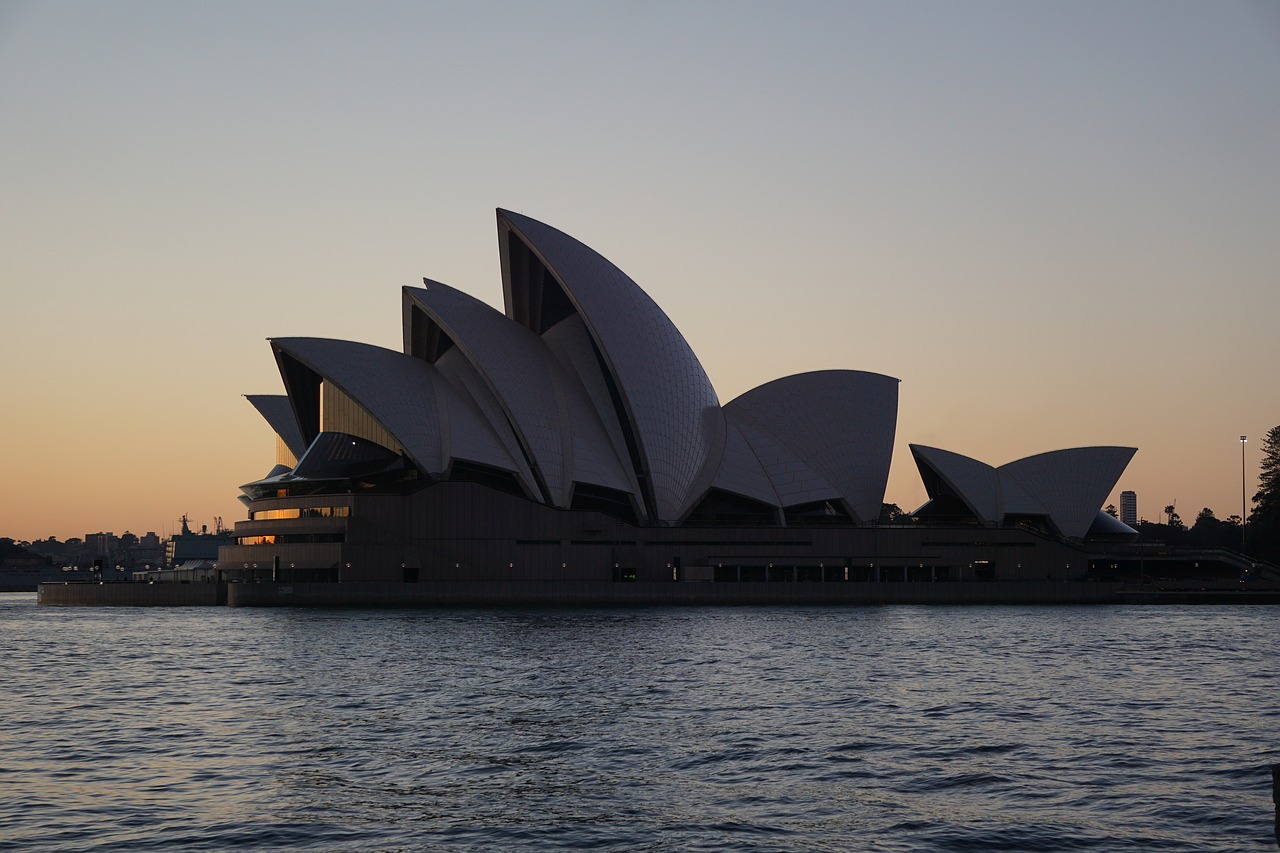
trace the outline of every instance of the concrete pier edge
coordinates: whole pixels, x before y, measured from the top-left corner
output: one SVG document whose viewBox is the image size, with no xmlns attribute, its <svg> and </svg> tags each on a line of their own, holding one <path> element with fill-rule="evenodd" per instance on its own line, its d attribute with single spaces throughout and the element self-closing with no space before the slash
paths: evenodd
<svg viewBox="0 0 1280 853">
<path fill-rule="evenodd" d="M 1280 587 L 1206 590 L 1164 590 L 1127 587 L 1119 583 L 1063 581 L 769 583 L 561 581 L 430 581 L 414 583 L 384 582 L 352 583 L 173 583 L 41 584 L 37 602 L 49 606 L 192 606 L 362 608 L 503 607 L 583 607 L 837 605 L 920 604 L 939 605 L 998 604 L 1280 604 Z"/>
</svg>

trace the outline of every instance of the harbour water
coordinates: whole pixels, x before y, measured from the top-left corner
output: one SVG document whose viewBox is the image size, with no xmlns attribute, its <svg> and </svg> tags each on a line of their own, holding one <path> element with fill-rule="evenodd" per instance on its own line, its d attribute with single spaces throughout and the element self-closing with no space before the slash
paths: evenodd
<svg viewBox="0 0 1280 853">
<path fill-rule="evenodd" d="M 1280 760 L 1280 606 L 689 608 L 618 610 L 327 611 L 214 608 L 38 608 L 33 594 L 0 594 L 0 850 L 797 850 L 1153 850 L 1228 851 L 1276 849 L 1268 765 Z"/>
</svg>

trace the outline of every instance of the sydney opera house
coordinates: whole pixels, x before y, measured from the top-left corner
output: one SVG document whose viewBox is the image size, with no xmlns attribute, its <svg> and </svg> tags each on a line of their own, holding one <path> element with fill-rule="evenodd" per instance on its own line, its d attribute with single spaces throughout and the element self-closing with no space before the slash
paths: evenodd
<svg viewBox="0 0 1280 853">
<path fill-rule="evenodd" d="M 275 468 L 242 488 L 249 518 L 235 525 L 236 544 L 221 548 L 218 564 L 228 577 L 311 585 L 479 585 L 601 590 L 659 584 L 669 589 L 756 589 L 759 596 L 785 597 L 788 589 L 832 590 L 873 583 L 1069 579 L 1084 575 L 1092 543 L 1134 534 L 1100 509 L 1134 453 L 1133 447 L 1091 447 L 1048 452 L 996 467 L 940 448 L 910 445 L 929 500 L 906 519 L 883 518 L 882 507 L 895 437 L 899 380 L 884 375 L 837 369 L 786 376 L 722 403 L 690 345 L 656 303 L 620 269 L 578 240 L 534 219 L 500 209 L 497 221 L 505 313 L 440 282 L 402 289 L 403 351 L 340 340 L 284 337 L 270 341 L 286 393 L 248 397 L 278 438 Z"/>
</svg>

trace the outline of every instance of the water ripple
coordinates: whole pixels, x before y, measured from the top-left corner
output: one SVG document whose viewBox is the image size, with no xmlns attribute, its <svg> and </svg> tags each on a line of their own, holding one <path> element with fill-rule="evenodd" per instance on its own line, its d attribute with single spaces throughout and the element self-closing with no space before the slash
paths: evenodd
<svg viewBox="0 0 1280 853">
<path fill-rule="evenodd" d="M 42 609 L 28 595 L 0 595 L 6 652 L 0 701 L 0 850 L 704 850 L 1134 850 L 1225 851 L 1274 848 L 1268 766 L 1280 760 L 1276 607 L 917 607 L 543 611 L 344 612 L 210 609 Z"/>
</svg>

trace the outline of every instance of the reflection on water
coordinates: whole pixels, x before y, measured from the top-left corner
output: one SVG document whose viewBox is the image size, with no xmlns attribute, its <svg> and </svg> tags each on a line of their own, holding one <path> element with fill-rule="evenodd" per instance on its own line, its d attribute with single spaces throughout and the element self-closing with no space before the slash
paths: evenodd
<svg viewBox="0 0 1280 853">
<path fill-rule="evenodd" d="M 964 850 L 1097 849 L 1240 850 L 1274 846 L 1268 763 L 1280 761 L 1279 607 L 915 607 L 386 612 L 207 609 L 52 609 L 20 594 L 0 596 L 4 641 L 0 779 L 0 849 L 378 849 Z"/>
</svg>

